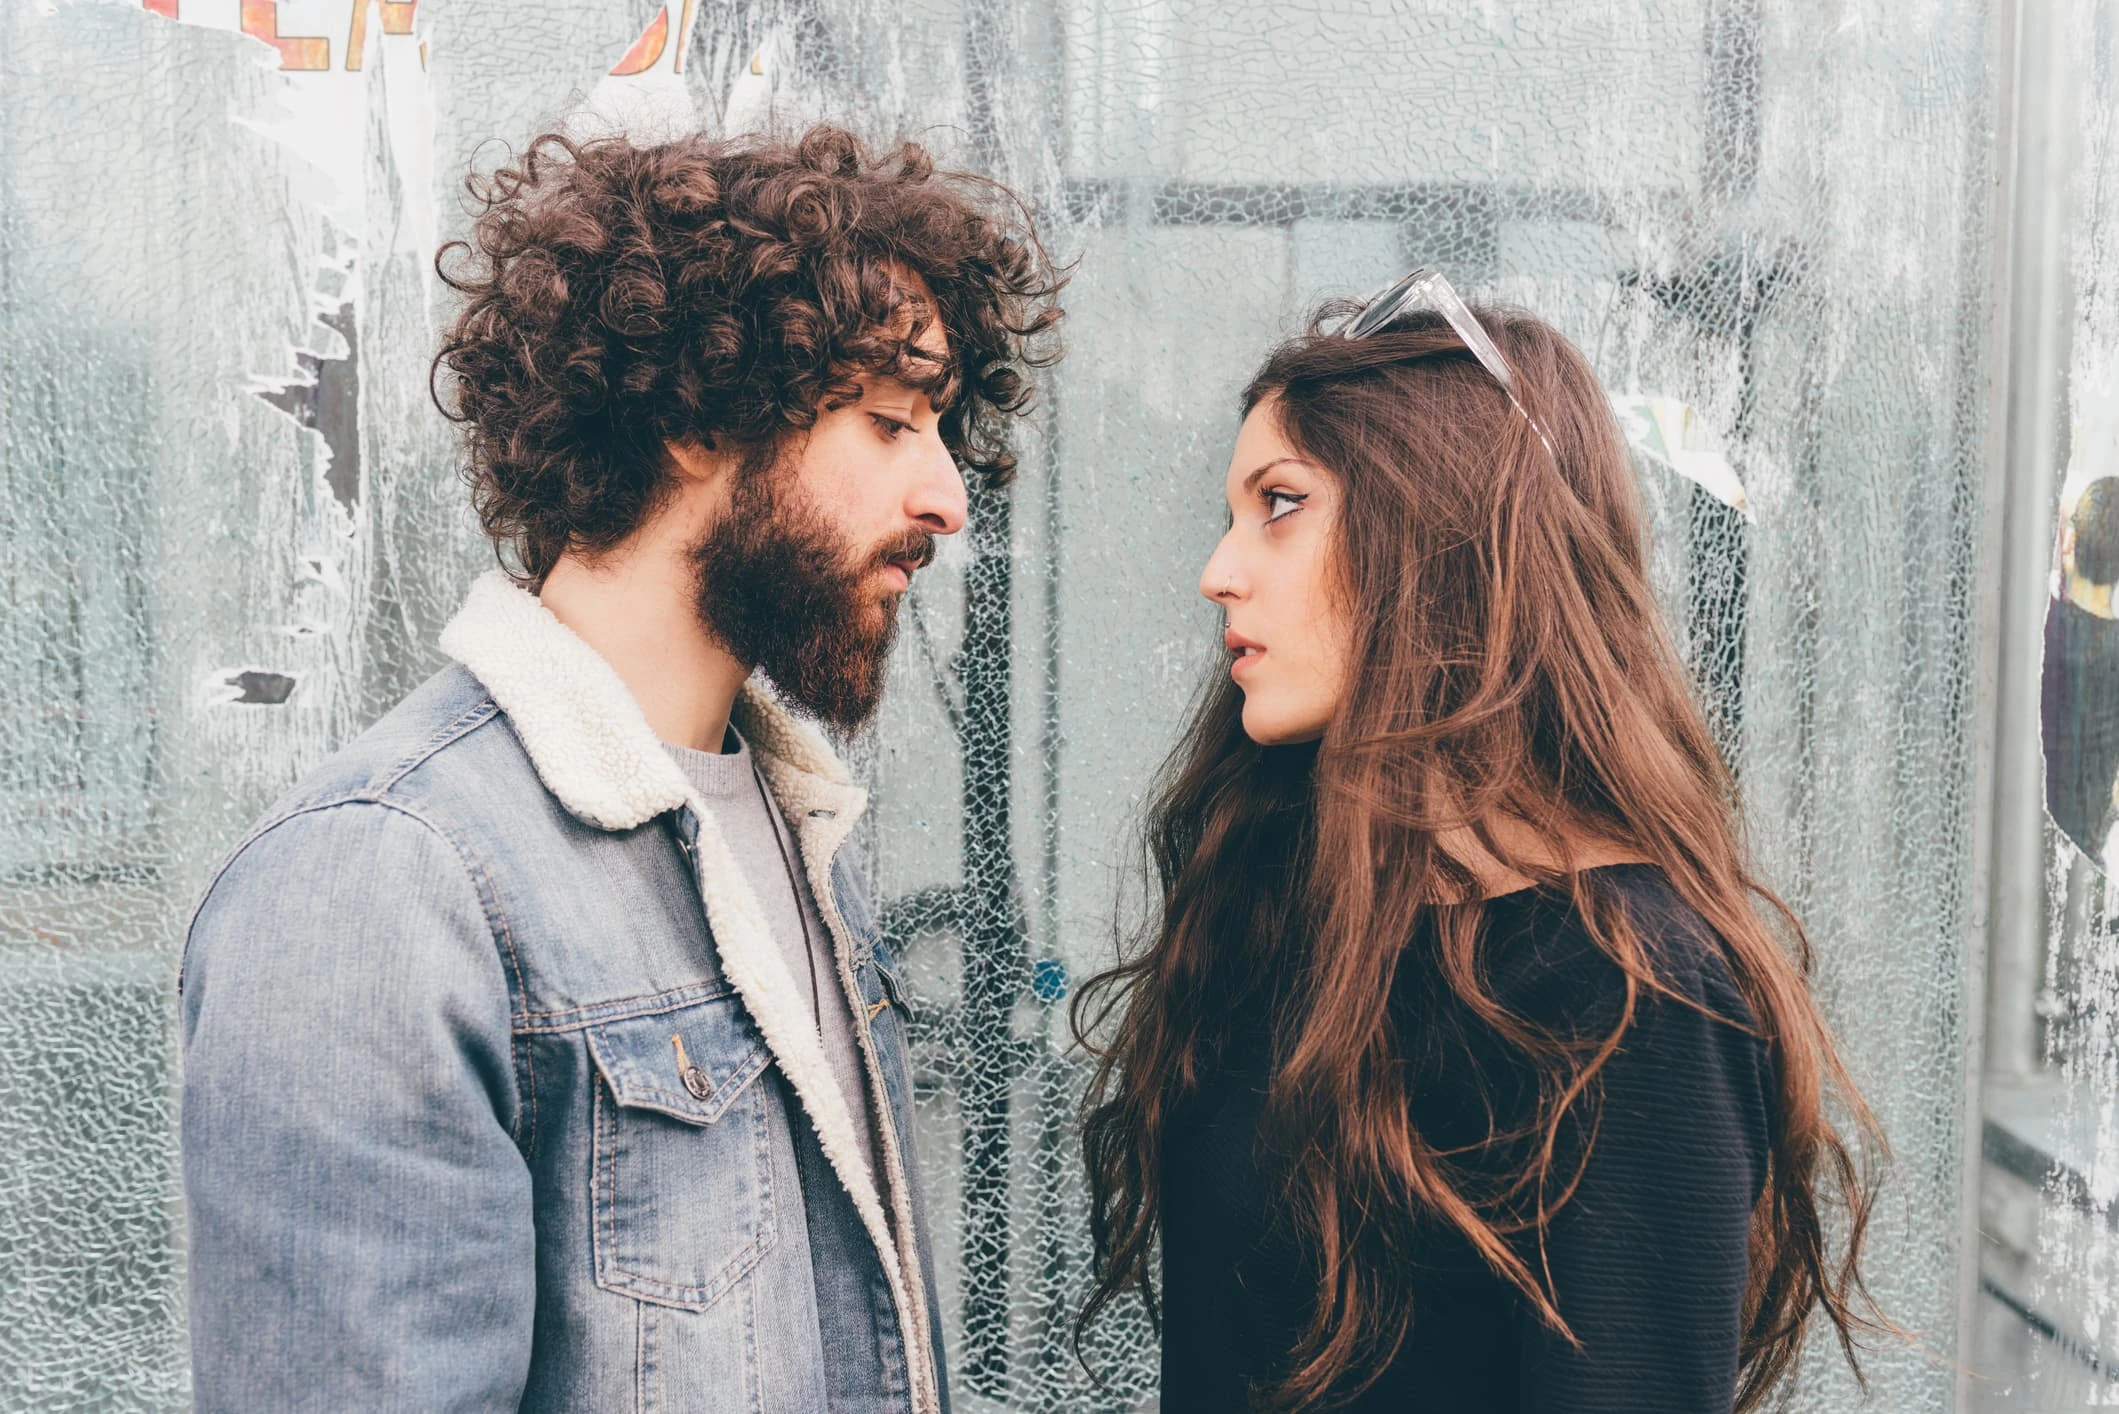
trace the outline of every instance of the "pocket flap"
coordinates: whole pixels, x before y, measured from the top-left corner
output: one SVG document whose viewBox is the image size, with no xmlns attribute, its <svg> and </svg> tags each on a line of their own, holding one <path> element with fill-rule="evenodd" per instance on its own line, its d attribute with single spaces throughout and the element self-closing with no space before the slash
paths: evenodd
<svg viewBox="0 0 2119 1414">
<path fill-rule="evenodd" d="M 731 996 L 675 1010 L 591 1026 L 586 1033 L 595 1062 L 619 1106 L 654 1110 L 690 1124 L 709 1124 L 718 1118 L 770 1061 L 770 1054 L 737 999 Z"/>
</svg>

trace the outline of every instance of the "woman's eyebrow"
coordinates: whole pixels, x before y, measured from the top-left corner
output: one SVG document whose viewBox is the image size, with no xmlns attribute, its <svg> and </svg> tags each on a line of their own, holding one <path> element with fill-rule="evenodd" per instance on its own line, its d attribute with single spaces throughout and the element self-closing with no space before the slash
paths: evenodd
<svg viewBox="0 0 2119 1414">
<path fill-rule="evenodd" d="M 1242 492 L 1248 495 L 1268 472 L 1281 465 L 1291 463 L 1307 464 L 1304 459 L 1298 456 L 1289 455 L 1276 458 L 1261 465 L 1248 474 L 1242 484 Z"/>
</svg>

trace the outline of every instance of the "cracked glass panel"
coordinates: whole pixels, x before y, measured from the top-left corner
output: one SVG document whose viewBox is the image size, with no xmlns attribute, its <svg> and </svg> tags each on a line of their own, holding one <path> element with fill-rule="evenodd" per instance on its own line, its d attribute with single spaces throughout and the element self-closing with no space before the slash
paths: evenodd
<svg viewBox="0 0 2119 1414">
<path fill-rule="evenodd" d="M 849 746 L 877 799 L 863 843 L 915 987 L 921 1119 L 959 1409 L 1122 1412 L 1153 1401 L 1156 1346 L 1141 1311 L 1123 1307 L 1071 1347 L 1087 1261 L 1065 1000 L 1110 955 L 1139 793 L 1219 654 L 1216 616 L 1193 586 L 1220 527 L 1219 489 L 1244 379 L 1314 303 L 1434 263 L 1470 298 L 1522 303 L 1559 324 L 1600 368 L 1638 447 L 1658 586 L 1742 786 L 1766 876 L 1810 923 L 1823 996 L 1896 1152 L 1871 1247 L 1874 1288 L 1920 1343 L 1870 1357 L 1875 1409 L 1948 1409 L 1955 1357 L 1975 615 L 1994 88 L 1985 8 L 1974 0 L 1640 0 L 1467 5 L 1436 0 L 898 0 L 26 0 L 0 12 L 0 737 L 0 1390 L 32 1407 L 182 1408 L 186 1398 L 169 1022 L 177 938 L 204 872 L 274 796 L 438 665 L 435 634 L 488 554 L 467 513 L 451 432 L 427 401 L 427 363 L 449 309 L 430 257 L 466 224 L 461 177 L 561 118 L 645 135 L 841 118 L 880 135 L 907 133 L 1022 190 L 1074 278 L 1066 363 L 1044 378 L 1013 492 L 984 497 L 914 596 L 880 726 Z M 1798 1410 L 1855 1409 L 1853 1382 L 1820 1345 L 1793 1396 Z"/>
</svg>

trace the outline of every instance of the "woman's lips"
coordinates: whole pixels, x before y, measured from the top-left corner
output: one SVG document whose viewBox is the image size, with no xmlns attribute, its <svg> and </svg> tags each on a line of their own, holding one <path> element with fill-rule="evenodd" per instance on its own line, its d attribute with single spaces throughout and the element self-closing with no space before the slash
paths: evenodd
<svg viewBox="0 0 2119 1414">
<path fill-rule="evenodd" d="M 1225 646 L 1235 655 L 1230 668 L 1232 677 L 1240 678 L 1245 672 L 1255 667 L 1266 651 L 1263 646 L 1237 633 L 1231 628 L 1225 631 Z"/>
</svg>

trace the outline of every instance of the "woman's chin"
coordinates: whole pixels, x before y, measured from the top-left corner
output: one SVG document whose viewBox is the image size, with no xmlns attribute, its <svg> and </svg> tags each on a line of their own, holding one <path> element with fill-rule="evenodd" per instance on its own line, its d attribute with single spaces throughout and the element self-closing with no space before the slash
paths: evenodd
<svg viewBox="0 0 2119 1414">
<path fill-rule="evenodd" d="M 1316 740 L 1322 736 L 1325 724 L 1324 720 L 1313 720 L 1314 714 L 1274 711 L 1270 705 L 1259 703 L 1255 698 L 1247 696 L 1241 720 L 1246 735 L 1256 744 L 1263 746 L 1293 745 Z"/>
</svg>

